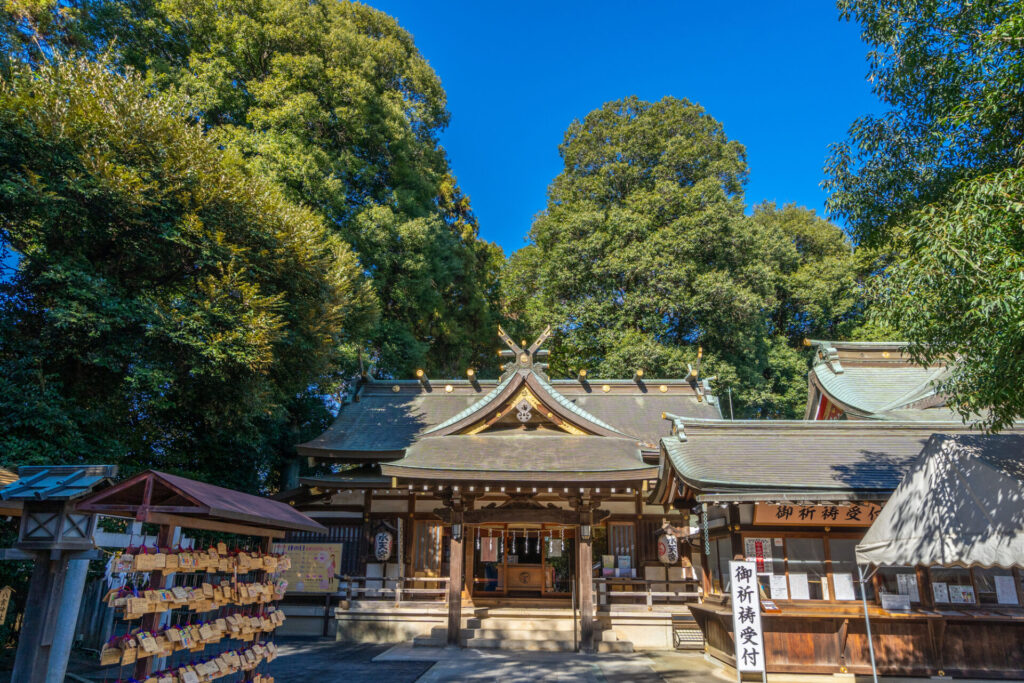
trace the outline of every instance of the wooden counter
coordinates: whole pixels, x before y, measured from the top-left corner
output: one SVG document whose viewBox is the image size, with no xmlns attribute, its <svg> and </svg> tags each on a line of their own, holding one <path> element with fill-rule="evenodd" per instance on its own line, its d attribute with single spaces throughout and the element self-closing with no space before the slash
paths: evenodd
<svg viewBox="0 0 1024 683">
<path fill-rule="evenodd" d="M 1024 678 L 1024 610 L 998 607 L 969 610 L 913 610 L 909 612 L 890 612 L 868 605 L 878 673 L 900 675 L 935 675 L 942 671 L 947 674 L 992 678 Z M 768 671 L 795 673 L 870 673 L 870 660 L 863 609 L 860 605 L 782 605 L 780 612 L 762 613 Z M 706 603 L 689 607 L 705 637 L 709 653 L 733 665 L 732 611 L 726 606 Z"/>
</svg>

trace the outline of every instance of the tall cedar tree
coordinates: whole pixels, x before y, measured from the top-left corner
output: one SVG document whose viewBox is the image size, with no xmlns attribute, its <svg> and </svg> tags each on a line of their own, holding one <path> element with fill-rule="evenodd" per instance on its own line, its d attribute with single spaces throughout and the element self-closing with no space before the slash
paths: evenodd
<svg viewBox="0 0 1024 683">
<path fill-rule="evenodd" d="M 63 31 L 72 46 L 114 50 L 122 62 L 140 70 L 161 89 L 188 93 L 197 114 L 219 142 L 242 153 L 256 173 L 273 179 L 289 198 L 314 208 L 353 247 L 377 294 L 381 315 L 369 336 L 368 357 L 381 373 L 405 377 L 421 366 L 433 375 L 461 375 L 468 366 L 494 366 L 494 334 L 499 308 L 498 276 L 504 257 L 499 247 L 478 238 L 478 226 L 467 198 L 455 181 L 437 137 L 450 120 L 441 81 L 418 51 L 411 36 L 391 17 L 366 5 L 348 1 L 270 0 L 85 0 L 72 4 L 73 28 Z"/>
<path fill-rule="evenodd" d="M 253 176 L 237 154 L 222 151 L 188 116 L 191 105 L 177 96 L 153 94 L 137 75 L 119 76 L 106 63 L 57 59 L 53 66 L 13 66 L 0 84 L 0 242 L 20 255 L 0 281 L 0 464 L 118 463 L 126 474 L 149 467 L 177 471 L 238 488 L 256 489 L 279 464 L 281 433 L 297 438 L 319 431 L 327 415 L 316 395 L 333 390 L 344 344 L 360 337 L 372 322 L 373 296 L 351 249 L 314 213 L 287 200 L 275 187 Z"/>
<path fill-rule="evenodd" d="M 632 97 L 607 104 L 570 125 L 560 149 L 565 168 L 549 186 L 547 209 L 533 222 L 528 245 L 511 257 L 504 276 L 506 305 L 518 331 L 550 324 L 557 330 L 551 371 L 571 376 L 584 367 L 594 376 L 629 376 L 640 367 L 650 376 L 684 376 L 700 345 L 705 349 L 705 376 L 717 375 L 719 393 L 732 388 L 737 417 L 792 417 L 798 414 L 806 396 L 806 359 L 800 349 L 804 336 L 841 336 L 859 312 L 852 250 L 839 229 L 803 208 L 764 205 L 745 217 L 742 190 L 748 174 L 743 146 L 727 139 L 720 124 L 697 105 L 671 97 L 652 104 Z"/>
</svg>

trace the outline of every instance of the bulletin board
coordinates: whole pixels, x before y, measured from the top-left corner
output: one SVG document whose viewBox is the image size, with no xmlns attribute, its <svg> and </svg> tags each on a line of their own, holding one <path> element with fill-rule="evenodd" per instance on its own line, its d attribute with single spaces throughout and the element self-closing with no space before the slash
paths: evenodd
<svg viewBox="0 0 1024 683">
<path fill-rule="evenodd" d="M 335 593 L 338 589 L 338 580 L 336 576 L 341 565 L 342 545 L 338 543 L 273 543 L 272 552 L 286 554 L 291 560 L 291 569 L 281 573 L 281 578 L 287 580 L 289 593 Z"/>
</svg>

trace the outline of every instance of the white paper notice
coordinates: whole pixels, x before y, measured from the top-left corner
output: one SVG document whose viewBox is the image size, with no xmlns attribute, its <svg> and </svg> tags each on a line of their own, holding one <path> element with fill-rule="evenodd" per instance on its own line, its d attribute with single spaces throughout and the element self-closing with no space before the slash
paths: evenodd
<svg viewBox="0 0 1024 683">
<path fill-rule="evenodd" d="M 733 624 L 736 670 L 740 672 L 764 672 L 765 656 L 756 571 L 757 562 L 729 561 L 729 568 L 731 583 L 731 600 L 733 612 Z"/>
<path fill-rule="evenodd" d="M 771 598 L 774 600 L 784 600 L 788 599 L 788 589 L 785 575 L 770 575 L 770 586 Z"/>
<path fill-rule="evenodd" d="M 820 577 L 820 582 L 822 593 L 822 600 L 830 600 L 829 587 L 827 579 L 824 575 Z"/>
<path fill-rule="evenodd" d="M 938 582 L 932 584 L 934 599 L 936 603 L 950 603 L 950 598 L 947 583 Z"/>
<path fill-rule="evenodd" d="M 1010 604 L 1015 605 L 1019 604 L 1013 576 L 995 576 L 995 585 L 998 604 Z"/>
<path fill-rule="evenodd" d="M 909 595 L 911 602 L 920 602 L 916 575 L 912 574 L 897 574 L 898 593 L 904 595 Z"/>
<path fill-rule="evenodd" d="M 808 577 L 806 573 L 789 573 L 789 580 L 792 600 L 806 600 L 810 599 L 809 590 Z"/>
<path fill-rule="evenodd" d="M 857 599 L 855 593 L 852 573 L 837 573 L 832 575 L 836 593 L 835 600 L 853 600 Z"/>
<path fill-rule="evenodd" d="M 909 595 L 899 594 L 881 593 L 880 598 L 882 608 L 888 611 L 909 611 L 911 608 Z"/>
</svg>

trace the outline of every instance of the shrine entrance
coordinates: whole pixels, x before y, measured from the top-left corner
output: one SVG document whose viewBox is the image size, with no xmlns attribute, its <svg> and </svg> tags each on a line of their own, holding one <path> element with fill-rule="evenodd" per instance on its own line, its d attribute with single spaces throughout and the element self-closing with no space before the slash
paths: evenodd
<svg viewBox="0 0 1024 683">
<path fill-rule="evenodd" d="M 567 598 L 571 596 L 576 566 L 576 546 L 577 526 L 571 525 L 538 523 L 522 524 L 512 522 L 475 525 L 469 528 L 471 534 L 467 565 L 472 567 L 469 584 L 473 597 L 540 598 Z"/>
</svg>

